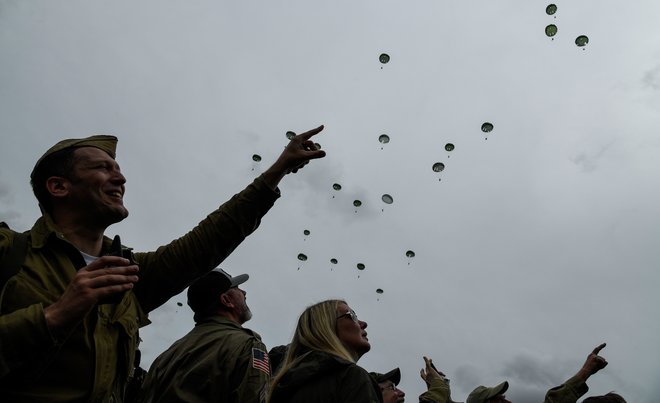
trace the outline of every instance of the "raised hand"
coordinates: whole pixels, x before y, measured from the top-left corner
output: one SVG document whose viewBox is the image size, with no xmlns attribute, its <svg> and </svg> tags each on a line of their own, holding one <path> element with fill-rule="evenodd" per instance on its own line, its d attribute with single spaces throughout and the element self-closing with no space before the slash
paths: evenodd
<svg viewBox="0 0 660 403">
<path fill-rule="evenodd" d="M 306 165 L 312 159 L 323 158 L 326 154 L 324 150 L 317 149 L 314 142 L 309 139 L 319 133 L 324 129 L 323 124 L 319 127 L 297 135 L 293 137 L 273 165 L 266 171 L 262 175 L 267 184 L 273 188 L 276 188 L 279 182 L 286 174 L 295 173 Z"/>
</svg>

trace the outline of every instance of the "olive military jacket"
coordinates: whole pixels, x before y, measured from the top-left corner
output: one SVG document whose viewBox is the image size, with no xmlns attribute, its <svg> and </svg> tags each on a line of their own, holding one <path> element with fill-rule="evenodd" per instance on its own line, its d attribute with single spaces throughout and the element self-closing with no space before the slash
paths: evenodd
<svg viewBox="0 0 660 403">
<path fill-rule="evenodd" d="M 454 403 L 450 397 L 450 388 L 448 382 L 444 380 L 440 379 L 432 379 L 427 391 L 423 393 L 419 396 L 419 403 Z"/>
<path fill-rule="evenodd" d="M 256 403 L 265 401 L 267 388 L 271 374 L 266 347 L 258 334 L 229 319 L 219 316 L 214 316 L 201 319 L 188 334 L 177 341 L 153 362 L 143 385 L 143 403 L 205 402 L 228 403 Z"/>
<path fill-rule="evenodd" d="M 354 363 L 328 353 L 317 351 L 312 351 L 300 357 L 299 361 L 287 370 L 273 388 L 270 403 L 334 403 L 338 402 L 347 403 L 369 403 L 382 402 L 382 393 L 376 382 L 367 371 Z"/>
<path fill-rule="evenodd" d="M 132 371 L 138 340 L 138 328 L 149 323 L 147 314 L 187 287 L 193 280 L 214 268 L 257 228 L 263 215 L 271 208 L 279 194 L 268 187 L 260 177 L 210 214 L 187 234 L 152 252 L 132 254 L 132 258 L 140 267 L 139 281 L 131 291 L 125 293 L 119 302 L 98 305 L 68 334 L 54 334 L 49 331 L 44 316 L 44 308 L 55 302 L 85 263 L 80 253 L 62 234 L 49 216 L 44 214 L 30 230 L 27 255 L 19 272 L 7 281 L 0 293 L 0 396 L 4 402 L 121 402 L 127 379 Z M 0 232 L 0 257 L 9 252 L 13 242 L 13 232 L 3 228 Z M 111 241 L 106 237 L 103 248 L 109 248 Z"/>
<path fill-rule="evenodd" d="M 572 377 L 563 384 L 550 389 L 546 394 L 544 403 L 576 403 L 579 398 L 588 392 L 588 387 L 585 382 L 575 377 Z"/>
</svg>

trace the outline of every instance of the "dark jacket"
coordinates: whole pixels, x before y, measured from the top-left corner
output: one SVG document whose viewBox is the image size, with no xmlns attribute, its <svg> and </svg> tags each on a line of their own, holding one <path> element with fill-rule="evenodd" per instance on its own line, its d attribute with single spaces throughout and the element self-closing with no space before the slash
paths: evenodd
<svg viewBox="0 0 660 403">
<path fill-rule="evenodd" d="M 377 384 L 371 377 L 368 372 L 354 363 L 327 353 L 316 351 L 312 351 L 300 357 L 299 361 L 289 368 L 272 390 L 271 403 L 307 403 L 311 402 L 320 403 L 367 403 L 382 402 L 382 394 Z"/>
</svg>

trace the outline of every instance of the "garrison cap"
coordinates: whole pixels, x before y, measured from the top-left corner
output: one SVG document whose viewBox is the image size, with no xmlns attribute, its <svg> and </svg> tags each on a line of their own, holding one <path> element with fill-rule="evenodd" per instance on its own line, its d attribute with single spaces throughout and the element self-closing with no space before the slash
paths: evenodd
<svg viewBox="0 0 660 403">
<path fill-rule="evenodd" d="M 42 163 L 42 161 L 49 156 L 60 151 L 71 148 L 86 147 L 94 147 L 106 152 L 114 159 L 116 156 L 117 137 L 110 135 L 94 135 L 89 137 L 80 139 L 68 139 L 60 141 L 42 155 L 37 162 L 30 176 L 32 180 L 37 167 Z"/>
<path fill-rule="evenodd" d="M 384 374 L 382 374 L 375 372 L 370 373 L 371 377 L 378 383 L 381 383 L 389 380 L 395 384 L 393 385 L 397 385 L 400 381 L 401 377 L 401 373 L 399 368 L 396 368 Z"/>
<path fill-rule="evenodd" d="M 483 386 L 479 386 L 473 390 L 467 398 L 466 403 L 485 403 L 490 399 L 500 394 L 505 393 L 509 386 L 507 381 L 506 381 L 498 385 L 490 388 Z"/>
<path fill-rule="evenodd" d="M 194 312 L 202 312 L 217 299 L 219 295 L 247 281 L 250 275 L 243 274 L 233 277 L 229 274 L 220 268 L 216 268 L 198 279 L 189 286 L 187 294 L 187 303 Z"/>
</svg>

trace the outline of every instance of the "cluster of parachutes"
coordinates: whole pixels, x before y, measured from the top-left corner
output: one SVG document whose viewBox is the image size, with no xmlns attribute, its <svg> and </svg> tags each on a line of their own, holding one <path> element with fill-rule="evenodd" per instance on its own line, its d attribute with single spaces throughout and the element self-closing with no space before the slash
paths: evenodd
<svg viewBox="0 0 660 403">
<path fill-rule="evenodd" d="M 548 24 L 545 29 L 545 34 L 553 40 L 558 31 L 558 27 L 554 24 Z M 584 47 L 589 43 L 589 38 L 585 35 L 579 35 L 575 40 L 575 44 L 579 47 Z M 557 6 L 554 4 L 549 4 L 546 8 L 546 14 L 552 16 L 556 19 Z"/>
</svg>

